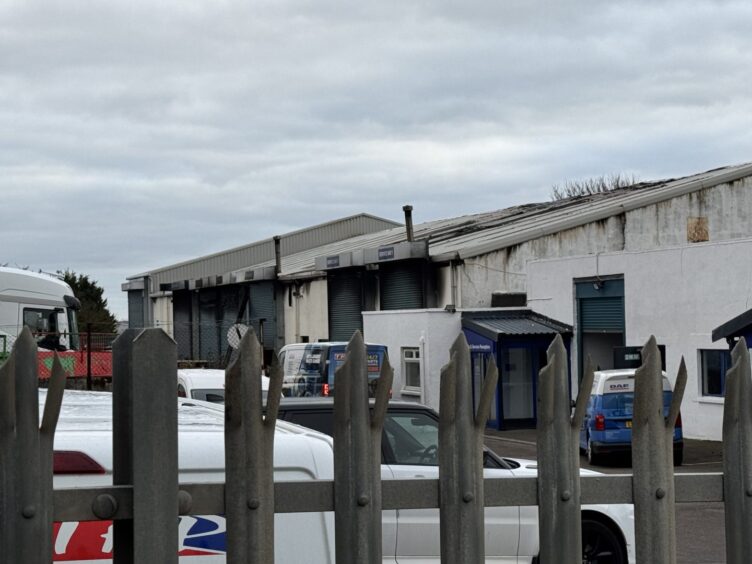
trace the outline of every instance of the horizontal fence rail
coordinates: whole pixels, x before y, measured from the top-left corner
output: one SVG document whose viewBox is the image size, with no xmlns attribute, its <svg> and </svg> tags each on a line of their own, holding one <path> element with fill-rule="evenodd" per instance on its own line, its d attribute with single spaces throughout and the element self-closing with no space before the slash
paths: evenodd
<svg viewBox="0 0 752 564">
<path fill-rule="evenodd" d="M 97 516 L 92 508 L 97 506 L 99 496 L 111 496 L 116 502 L 116 511 L 106 516 L 107 521 L 133 519 L 133 489 L 128 486 L 59 489 L 54 492 L 54 521 L 94 521 L 106 518 Z M 334 511 L 334 481 L 279 482 L 274 484 L 275 513 L 296 513 Z M 382 480 L 382 509 L 431 509 L 439 506 L 439 479 L 434 479 Z M 484 480 L 484 506 L 489 507 L 533 506 L 538 504 L 538 479 L 531 477 L 514 478 L 488 478 Z M 581 481 L 581 503 L 585 505 L 606 504 L 632 504 L 633 500 L 633 475 L 582 476 Z M 676 503 L 709 503 L 724 502 L 723 487 L 723 475 L 719 473 L 698 474 L 684 473 L 675 475 Z M 180 488 L 193 498 L 190 514 L 199 515 L 225 514 L 225 484 L 181 484 Z"/>
</svg>

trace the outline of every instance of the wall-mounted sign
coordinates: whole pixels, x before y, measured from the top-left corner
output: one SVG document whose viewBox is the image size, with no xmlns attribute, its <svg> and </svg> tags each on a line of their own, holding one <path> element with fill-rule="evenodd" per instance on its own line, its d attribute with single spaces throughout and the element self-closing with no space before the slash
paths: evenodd
<svg viewBox="0 0 752 564">
<path fill-rule="evenodd" d="M 395 258 L 395 252 L 394 247 L 384 247 L 378 249 L 378 258 L 381 262 L 381 260 L 390 260 Z"/>
<path fill-rule="evenodd" d="M 326 262 L 327 268 L 336 268 L 340 266 L 340 257 L 337 255 L 333 256 L 329 256 L 326 258 Z"/>
</svg>

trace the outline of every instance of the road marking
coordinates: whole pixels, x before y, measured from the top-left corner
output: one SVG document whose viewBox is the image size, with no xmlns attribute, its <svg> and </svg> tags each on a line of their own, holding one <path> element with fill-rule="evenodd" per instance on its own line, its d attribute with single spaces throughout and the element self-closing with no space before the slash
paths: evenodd
<svg viewBox="0 0 752 564">
<path fill-rule="evenodd" d="M 493 435 L 484 435 L 484 438 L 489 439 L 508 442 L 512 443 L 521 444 L 532 446 L 536 446 L 536 442 L 526 441 L 517 439 L 505 438 Z"/>
</svg>

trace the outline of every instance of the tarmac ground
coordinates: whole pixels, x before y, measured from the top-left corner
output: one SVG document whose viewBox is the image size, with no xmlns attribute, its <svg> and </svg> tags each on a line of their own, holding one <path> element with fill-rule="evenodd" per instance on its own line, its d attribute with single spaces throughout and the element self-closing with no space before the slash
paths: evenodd
<svg viewBox="0 0 752 564">
<path fill-rule="evenodd" d="M 676 505 L 677 561 L 681 564 L 725 564 L 725 538 L 724 507 L 722 503 L 685 503 Z M 497 431 L 487 429 L 485 433 L 485 444 L 499 455 L 514 458 L 536 459 L 536 429 L 528 429 Z M 684 439 L 684 462 L 682 466 L 675 468 L 675 472 L 709 473 L 714 472 L 722 472 L 722 442 Z M 588 468 L 605 473 L 628 474 L 632 472 L 630 456 L 623 456 L 610 459 L 607 465 L 590 466 L 585 457 L 581 455 L 581 468 Z"/>
<path fill-rule="evenodd" d="M 499 455 L 518 458 L 536 459 L 537 453 L 536 442 L 537 434 L 535 429 L 520 429 L 500 431 L 485 429 L 485 444 Z M 676 468 L 676 472 L 722 472 L 722 443 L 717 441 L 711 441 L 684 439 L 684 461 L 681 467 Z M 583 468 L 589 468 L 606 473 L 618 473 L 622 474 L 631 472 L 631 461 L 629 455 L 613 456 L 605 465 L 590 466 L 583 456 L 581 460 Z"/>
</svg>

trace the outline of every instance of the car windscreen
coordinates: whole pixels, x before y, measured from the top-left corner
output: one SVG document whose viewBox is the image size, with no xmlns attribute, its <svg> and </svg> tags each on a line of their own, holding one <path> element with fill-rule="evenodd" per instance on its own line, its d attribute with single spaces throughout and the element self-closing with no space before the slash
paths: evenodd
<svg viewBox="0 0 752 564">
<path fill-rule="evenodd" d="M 225 389 L 193 389 L 191 393 L 192 400 L 193 399 L 215 403 L 224 404 L 225 398 Z"/>
</svg>

